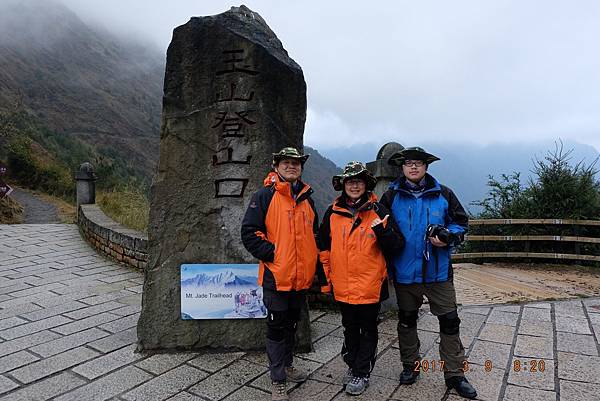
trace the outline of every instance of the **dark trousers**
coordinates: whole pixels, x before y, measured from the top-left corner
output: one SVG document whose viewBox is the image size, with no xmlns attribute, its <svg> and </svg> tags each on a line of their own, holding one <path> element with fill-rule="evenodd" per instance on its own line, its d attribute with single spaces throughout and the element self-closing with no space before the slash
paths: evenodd
<svg viewBox="0 0 600 401">
<path fill-rule="evenodd" d="M 418 312 L 423 302 L 423 296 L 428 297 L 431 313 L 438 318 L 440 325 L 440 340 L 439 351 L 440 357 L 444 362 L 444 375 L 446 379 L 455 376 L 464 376 L 465 351 L 460 338 L 459 331 L 460 319 L 458 319 L 455 289 L 452 281 L 422 284 L 395 285 L 399 312 L 398 334 L 401 359 L 404 366 L 415 368 L 415 361 L 420 359 L 420 342 L 418 338 L 417 327 Z"/>
<path fill-rule="evenodd" d="M 295 342 L 295 336 L 298 322 L 300 318 L 301 308 L 305 305 L 306 301 L 304 292 L 290 291 L 275 291 L 264 289 L 263 294 L 263 301 L 268 310 L 267 319 L 267 334 L 266 349 L 269 362 L 270 376 L 273 381 L 286 381 L 285 367 L 290 367 L 293 363 L 293 353 Z"/>
<path fill-rule="evenodd" d="M 344 343 L 342 347 L 342 355 L 345 362 L 352 370 L 353 375 L 361 377 L 368 377 L 375 364 L 378 339 L 377 319 L 380 308 L 380 303 L 355 305 L 339 302 L 342 315 L 342 324 L 344 328 Z"/>
</svg>

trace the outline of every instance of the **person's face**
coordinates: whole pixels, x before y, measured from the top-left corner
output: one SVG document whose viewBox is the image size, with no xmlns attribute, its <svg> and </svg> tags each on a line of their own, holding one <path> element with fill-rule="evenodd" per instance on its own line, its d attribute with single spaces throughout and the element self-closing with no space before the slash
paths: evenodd
<svg viewBox="0 0 600 401">
<path fill-rule="evenodd" d="M 422 160 L 405 160 L 402 166 L 404 176 L 412 182 L 417 183 L 424 177 L 426 173 L 427 167 L 426 163 Z"/>
<path fill-rule="evenodd" d="M 301 174 L 302 170 L 301 162 L 299 160 L 290 158 L 286 158 L 279 161 L 275 168 L 276 172 L 288 182 L 295 183 L 299 178 Z"/>
<path fill-rule="evenodd" d="M 358 200 L 366 191 L 366 182 L 362 179 L 353 178 L 345 181 L 344 184 L 344 190 L 348 197 L 354 201 Z"/>
</svg>

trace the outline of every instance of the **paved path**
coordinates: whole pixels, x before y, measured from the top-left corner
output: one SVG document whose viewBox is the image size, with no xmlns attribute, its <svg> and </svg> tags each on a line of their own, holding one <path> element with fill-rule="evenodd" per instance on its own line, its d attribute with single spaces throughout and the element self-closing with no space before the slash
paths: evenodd
<svg viewBox="0 0 600 401">
<path fill-rule="evenodd" d="M 267 363 L 264 353 L 200 354 L 188 353 L 147 356 L 134 353 L 142 287 L 142 274 L 99 257 L 81 240 L 76 225 L 49 224 L 45 225 L 0 225 L 0 400 L 138 400 L 151 401 L 264 400 L 269 399 Z M 462 336 L 468 354 L 470 371 L 467 376 L 477 387 L 481 400 L 597 400 L 600 393 L 600 298 L 580 300 L 461 308 Z M 379 360 L 372 376 L 372 385 L 363 396 L 350 398 L 341 393 L 340 379 L 345 370 L 339 355 L 342 342 L 339 314 L 314 311 L 311 315 L 315 352 L 297 355 L 296 365 L 311 372 L 309 382 L 291 389 L 291 400 L 459 400 L 458 396 L 444 389 L 441 372 L 424 372 L 416 385 L 398 386 L 399 361 L 394 317 L 384 320 L 380 326 Z M 438 362 L 436 318 L 425 311 L 419 322 L 422 352 L 426 360 Z M 513 368 L 518 361 L 522 371 L 516 373 Z M 537 369 L 532 373 L 533 360 Z"/>
<path fill-rule="evenodd" d="M 10 196 L 22 205 L 24 209 L 24 224 L 31 224 L 60 223 L 56 206 L 49 203 L 40 197 L 35 195 L 30 192 L 17 188 L 16 187 Z"/>
</svg>

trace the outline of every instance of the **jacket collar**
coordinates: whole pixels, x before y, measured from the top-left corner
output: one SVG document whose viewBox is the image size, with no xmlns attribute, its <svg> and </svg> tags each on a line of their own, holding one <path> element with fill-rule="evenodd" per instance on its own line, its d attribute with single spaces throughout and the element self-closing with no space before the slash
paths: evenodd
<svg viewBox="0 0 600 401">
<path fill-rule="evenodd" d="M 422 193 L 424 194 L 428 193 L 441 192 L 441 187 L 438 181 L 432 176 L 426 172 L 425 177 L 426 182 L 425 189 Z M 405 182 L 405 176 L 400 176 L 394 181 L 390 184 L 389 188 L 395 191 L 399 191 L 405 193 L 412 194 L 412 192 L 406 187 Z"/>
<path fill-rule="evenodd" d="M 263 183 L 265 187 L 274 187 L 274 189 L 282 195 L 290 198 L 294 199 L 292 192 L 292 184 L 282 179 L 276 172 L 272 171 L 267 176 L 264 180 Z M 296 202 L 300 200 L 306 194 L 310 195 L 313 191 L 310 185 L 298 180 L 300 187 L 296 197 Z"/>
<path fill-rule="evenodd" d="M 335 212 L 353 215 L 349 208 L 343 195 L 339 195 L 335 200 L 332 206 L 332 210 Z M 356 211 L 359 212 L 373 209 L 373 203 L 377 201 L 377 196 L 373 192 L 369 192 L 368 195 L 367 201 L 360 206 Z"/>
</svg>

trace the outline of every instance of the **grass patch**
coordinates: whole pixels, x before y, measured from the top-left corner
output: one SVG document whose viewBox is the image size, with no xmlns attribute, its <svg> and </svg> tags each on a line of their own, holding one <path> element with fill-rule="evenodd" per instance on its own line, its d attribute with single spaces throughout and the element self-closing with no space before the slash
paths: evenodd
<svg viewBox="0 0 600 401">
<path fill-rule="evenodd" d="M 123 226 L 146 233 L 148 229 L 149 209 L 149 201 L 145 192 L 140 188 L 132 186 L 128 186 L 123 188 L 110 191 L 101 191 L 97 193 L 96 202 L 105 214 Z"/>
</svg>

